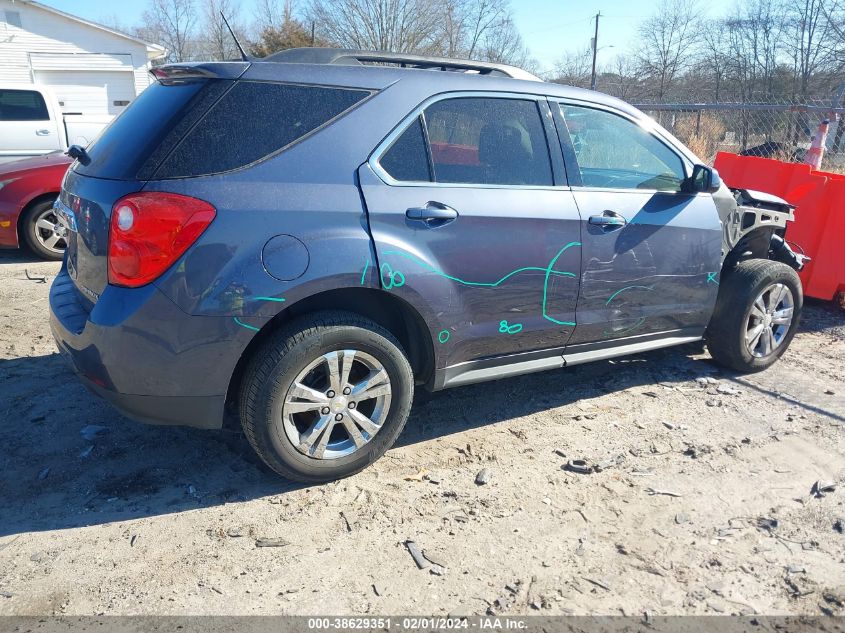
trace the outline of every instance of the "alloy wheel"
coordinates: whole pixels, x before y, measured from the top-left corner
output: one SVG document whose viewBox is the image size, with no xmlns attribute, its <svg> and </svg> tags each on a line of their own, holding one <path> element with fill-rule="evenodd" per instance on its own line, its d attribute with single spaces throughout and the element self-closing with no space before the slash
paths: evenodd
<svg viewBox="0 0 845 633">
<path fill-rule="evenodd" d="M 42 246 L 49 251 L 60 254 L 66 249 L 67 243 L 66 239 L 67 235 L 67 229 L 61 224 L 52 207 L 49 207 L 37 215 L 34 221 L 35 237 Z"/>
<path fill-rule="evenodd" d="M 391 400 L 391 380 L 383 364 L 372 355 L 357 350 L 345 349 L 322 354 L 297 375 L 287 392 L 282 409 L 282 421 L 285 435 L 300 453 L 312 458 L 325 460 L 345 457 L 365 447 L 379 431 L 387 418 Z"/>
<path fill-rule="evenodd" d="M 760 358 L 766 357 L 775 352 L 780 346 L 788 333 L 794 317 L 794 297 L 789 287 L 781 283 L 774 283 L 765 288 L 758 296 L 753 303 L 746 322 L 745 335 L 745 342 L 750 355 Z"/>
</svg>

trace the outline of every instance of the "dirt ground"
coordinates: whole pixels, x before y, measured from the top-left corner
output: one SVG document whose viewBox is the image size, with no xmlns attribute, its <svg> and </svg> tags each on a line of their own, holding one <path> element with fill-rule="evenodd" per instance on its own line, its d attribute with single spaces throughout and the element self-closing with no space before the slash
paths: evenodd
<svg viewBox="0 0 845 633">
<path fill-rule="evenodd" d="M 258 463 L 236 429 L 217 432 L 144 426 L 123 418 L 82 388 L 55 351 L 47 322 L 47 291 L 59 264 L 39 262 L 14 251 L 0 254 L 0 614 L 566 614 L 845 614 L 845 312 L 824 303 L 809 302 L 801 329 L 785 357 L 768 372 L 743 377 L 719 369 L 695 346 L 451 390 L 416 406 L 399 445 L 363 474 L 332 484 L 307 488 L 281 480 Z M 578 474 L 562 469 L 570 458 L 605 464 L 601 472 Z M 419 570 L 405 542 L 412 540 L 433 564 Z M 817 481 L 836 483 L 837 489 L 818 498 L 810 490 Z M 278 539 L 275 547 L 257 547 L 258 539 Z M 476 476 L 487 468 L 490 482 L 477 485 Z"/>
</svg>

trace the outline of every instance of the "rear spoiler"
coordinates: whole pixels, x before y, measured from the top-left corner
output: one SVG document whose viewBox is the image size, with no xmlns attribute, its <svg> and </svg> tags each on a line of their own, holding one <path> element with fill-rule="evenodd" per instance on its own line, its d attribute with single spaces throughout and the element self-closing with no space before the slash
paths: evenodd
<svg viewBox="0 0 845 633">
<path fill-rule="evenodd" d="M 240 62 L 207 62 L 170 64 L 152 68 L 149 72 L 155 79 L 164 84 L 171 84 L 202 79 L 237 79 L 243 75 L 249 67 L 251 63 L 239 61 Z"/>
</svg>

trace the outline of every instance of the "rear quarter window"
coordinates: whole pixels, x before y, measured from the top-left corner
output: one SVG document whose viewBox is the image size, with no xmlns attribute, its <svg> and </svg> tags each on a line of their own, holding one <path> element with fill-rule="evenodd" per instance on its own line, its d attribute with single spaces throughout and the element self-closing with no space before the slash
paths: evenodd
<svg viewBox="0 0 845 633">
<path fill-rule="evenodd" d="M 76 161 L 73 169 L 82 175 L 110 179 L 122 180 L 149 179 L 163 158 L 168 154 L 187 131 L 232 84 L 228 80 L 203 80 L 166 85 L 156 82 L 145 89 L 101 134 L 87 150 L 91 160 L 86 166 Z"/>
<path fill-rule="evenodd" d="M 163 179 L 206 175 L 228 171 L 246 166 L 281 150 L 311 133 L 340 115 L 371 94 L 365 90 L 247 81 L 239 81 L 209 109 L 206 115 L 184 136 L 176 147 L 163 161 L 154 174 L 154 179 Z"/>
</svg>

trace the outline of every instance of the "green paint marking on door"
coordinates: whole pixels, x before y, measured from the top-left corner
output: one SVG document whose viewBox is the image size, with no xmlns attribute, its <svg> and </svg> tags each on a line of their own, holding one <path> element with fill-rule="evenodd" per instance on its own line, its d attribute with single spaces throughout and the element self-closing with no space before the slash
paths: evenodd
<svg viewBox="0 0 845 633">
<path fill-rule="evenodd" d="M 610 304 L 613 299 L 621 293 L 628 290 L 633 289 L 642 289 L 651 291 L 653 289 L 651 286 L 635 285 L 623 287 L 612 294 L 606 302 L 606 306 Z"/>
<path fill-rule="evenodd" d="M 570 248 L 576 246 L 581 246 L 580 242 L 574 241 L 567 244 L 556 254 L 547 267 L 544 281 L 542 307 L 542 316 L 546 319 L 558 325 L 575 326 L 575 322 L 558 320 L 548 314 L 547 308 L 548 298 L 548 290 L 549 280 L 552 274 L 563 274 L 554 270 L 554 267 L 560 257 Z M 574 274 L 568 273 L 574 277 Z"/>
<path fill-rule="evenodd" d="M 404 274 L 399 270 L 394 271 L 389 263 L 383 263 L 380 268 L 380 275 L 382 284 L 386 291 L 390 289 L 403 287 L 406 281 Z"/>
<path fill-rule="evenodd" d="M 567 271 L 554 270 L 555 265 L 562 255 L 570 248 L 582 245 L 577 240 L 567 244 L 560 249 L 546 267 L 532 266 L 524 267 L 511 271 L 496 281 L 490 282 L 469 281 L 446 273 L 432 266 L 423 260 L 412 254 L 396 250 L 387 250 L 382 253 L 386 256 L 391 255 L 407 259 L 435 274 L 451 281 L 470 287 L 480 287 L 495 288 L 517 274 L 530 271 L 541 272 L 545 274 L 543 287 L 542 306 L 542 317 L 558 325 L 575 326 L 575 322 L 558 320 L 550 315 L 547 308 L 549 280 L 554 276 L 576 278 L 577 274 Z M 395 287 L 399 287 L 405 283 L 405 276 L 398 272 L 393 273 L 389 264 L 382 264 L 382 283 L 387 290 Z M 385 281 L 385 265 L 391 277 Z M 397 283 L 394 280 L 395 275 L 401 275 L 401 282 Z"/>
<path fill-rule="evenodd" d="M 511 277 L 522 272 L 533 271 L 546 272 L 549 268 L 537 267 L 524 267 L 510 272 L 500 279 L 494 282 L 474 282 L 465 280 L 448 274 L 435 268 L 426 262 L 411 254 L 400 251 L 390 250 L 383 252 L 384 255 L 394 255 L 408 259 L 427 269 L 431 272 L 445 278 L 463 285 L 473 287 L 488 287 L 495 288 Z M 552 274 L 569 277 L 576 277 L 575 273 L 558 271 L 552 271 Z M 581 245 L 577 241 L 573 245 Z"/>
<path fill-rule="evenodd" d="M 507 320 L 501 320 L 499 326 L 499 332 L 506 334 L 515 334 L 521 332 L 523 328 L 523 325 L 519 323 L 513 324 L 509 324 Z"/>
<path fill-rule="evenodd" d="M 617 336 L 629 333 L 639 328 L 646 322 L 647 318 L 644 316 L 640 316 L 634 324 L 618 330 L 605 330 L 603 333 L 604 336 Z M 619 295 L 624 292 L 629 290 L 636 289 L 651 291 L 653 290 L 653 286 L 636 285 L 630 285 L 622 288 L 616 291 L 610 296 L 606 302 L 606 306 L 609 306 L 612 301 Z"/>
<path fill-rule="evenodd" d="M 244 328 L 258 332 L 260 329 L 256 327 L 246 324 L 239 320 L 238 317 L 233 317 L 234 321 L 239 325 Z"/>
<path fill-rule="evenodd" d="M 365 284 L 366 274 L 368 270 L 370 263 L 370 261 L 371 260 L 367 259 L 364 266 L 361 276 L 360 286 Z"/>
</svg>

